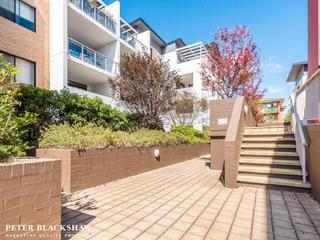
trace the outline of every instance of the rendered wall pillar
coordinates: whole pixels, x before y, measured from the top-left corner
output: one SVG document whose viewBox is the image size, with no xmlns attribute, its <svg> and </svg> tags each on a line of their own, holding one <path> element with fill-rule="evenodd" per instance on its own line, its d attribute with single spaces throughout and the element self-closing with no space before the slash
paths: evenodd
<svg viewBox="0 0 320 240">
<path fill-rule="evenodd" d="M 214 100 L 210 101 L 210 118 L 209 135 L 211 139 L 211 168 L 215 170 L 223 170 L 224 163 L 225 159 L 224 152 L 224 146 L 225 138 L 233 108 L 235 99 L 225 99 L 221 100 Z"/>
</svg>

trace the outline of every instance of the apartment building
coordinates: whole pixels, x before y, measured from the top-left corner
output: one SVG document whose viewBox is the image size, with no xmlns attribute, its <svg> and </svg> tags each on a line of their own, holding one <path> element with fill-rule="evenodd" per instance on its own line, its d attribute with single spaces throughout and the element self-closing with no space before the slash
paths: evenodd
<svg viewBox="0 0 320 240">
<path fill-rule="evenodd" d="M 49 1 L 45 0 L 0 0 L 0 52 L 5 54 L 5 60 L 12 63 L 17 68 L 17 73 L 15 80 L 18 82 L 43 88 L 49 88 L 49 74 L 50 70 L 49 47 L 50 43 L 49 34 Z"/>
<path fill-rule="evenodd" d="M 320 4 L 318 0 L 308 0 L 308 61 L 293 64 L 291 70 L 287 79 L 287 82 L 295 82 L 295 86 L 292 92 L 291 100 L 292 104 L 296 106 L 296 112 L 300 120 L 306 125 L 308 120 L 320 119 L 320 24 L 319 26 L 320 18 L 319 14 L 320 12 Z"/>
<path fill-rule="evenodd" d="M 106 103 L 117 106 L 113 97 L 113 93 L 108 83 L 108 78 L 116 77 L 119 73 L 119 64 L 122 53 L 145 53 L 150 54 L 154 57 L 159 57 L 170 61 L 171 70 L 177 70 L 183 79 L 183 88 L 195 92 L 197 96 L 210 98 L 211 94 L 203 88 L 200 73 L 200 62 L 206 54 L 206 48 L 201 42 L 187 46 L 181 39 L 166 43 L 141 17 L 129 24 L 120 15 L 120 0 L 107 5 L 101 0 L 92 1 L 86 0 L 50 0 L 50 6 L 51 11 L 50 18 L 50 29 L 51 33 L 50 46 L 50 60 L 51 64 L 50 89 L 56 90 L 67 89 L 71 92 L 92 97 L 99 97 Z M 203 124 L 208 123 L 208 111 L 205 112 L 196 128 L 201 129 Z"/>
<path fill-rule="evenodd" d="M 144 44 L 145 38 L 132 28 L 125 20 L 120 17 L 120 2 L 116 1 L 107 6 L 102 0 L 91 1 L 87 0 L 50 0 L 50 7 L 51 11 L 50 18 L 50 32 L 51 30 L 50 49 L 51 72 L 50 77 L 50 89 L 56 90 L 67 89 L 71 92 L 92 97 L 100 97 L 104 102 L 115 106 L 112 91 L 108 83 L 109 78 L 116 77 L 119 73 L 120 54 L 127 53 L 149 52 L 149 48 Z"/>
<path fill-rule="evenodd" d="M 261 111 L 262 115 L 263 113 L 263 122 L 266 123 L 279 123 L 283 122 L 283 118 L 282 113 L 285 109 L 285 106 L 283 106 L 284 98 L 278 99 L 268 98 L 270 99 L 263 99 L 260 101 Z"/>
<path fill-rule="evenodd" d="M 293 90 L 291 94 L 290 99 L 294 99 L 296 103 L 296 111 L 299 117 L 299 119 L 306 123 L 308 114 L 306 114 L 307 109 L 306 108 L 306 97 L 305 85 L 308 78 L 308 64 L 307 60 L 302 62 L 294 63 L 291 68 L 291 69 L 287 78 L 287 82 L 291 83 L 291 82 L 295 84 Z"/>
<path fill-rule="evenodd" d="M 161 57 L 164 61 L 168 61 L 171 69 L 177 71 L 180 76 L 181 76 L 182 80 L 181 84 L 177 90 L 178 92 L 187 91 L 192 95 L 199 99 L 204 98 L 208 100 L 217 99 L 217 95 L 209 91 L 203 86 L 201 76 L 201 63 L 207 55 L 207 51 L 205 45 L 201 42 L 188 45 L 181 39 L 177 39 L 171 42 L 167 43 L 141 18 L 137 19 L 130 24 L 134 29 L 142 35 L 143 34 L 148 40 L 146 43 L 152 56 Z M 209 109 L 200 115 L 193 124 L 194 128 L 201 130 L 203 125 L 209 125 Z"/>
</svg>

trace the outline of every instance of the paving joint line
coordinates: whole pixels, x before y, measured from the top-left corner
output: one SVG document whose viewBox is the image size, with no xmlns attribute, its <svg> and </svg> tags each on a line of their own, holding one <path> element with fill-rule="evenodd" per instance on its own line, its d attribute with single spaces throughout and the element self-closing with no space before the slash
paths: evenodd
<svg viewBox="0 0 320 240">
<path fill-rule="evenodd" d="M 287 209 L 290 220 L 291 223 L 296 236 L 296 239 L 299 239 L 298 235 L 295 228 L 295 224 L 293 222 L 291 214 L 289 209 L 285 198 L 282 191 L 280 191 L 282 197 L 286 208 Z"/>
<path fill-rule="evenodd" d="M 252 239 L 253 229 L 254 225 L 255 211 L 256 207 L 256 203 L 258 191 L 258 189 L 256 189 L 255 194 L 254 204 L 253 213 L 251 224 L 251 226 L 250 239 Z"/>
<path fill-rule="evenodd" d="M 247 191 L 247 189 L 244 189 L 241 196 L 240 200 L 234 215 L 232 219 L 232 223 L 230 227 L 228 232 L 227 239 L 228 239 L 231 233 L 231 231 L 234 225 L 234 222 L 236 218 L 238 212 L 240 208 L 241 204 L 243 200 L 243 198 L 245 194 Z"/>
<path fill-rule="evenodd" d="M 221 207 L 212 221 L 212 223 L 208 229 L 208 230 L 205 235 L 203 239 L 207 239 L 206 238 L 214 224 L 217 218 L 221 212 L 225 205 L 229 199 L 234 190 L 231 190 L 227 197 L 223 203 Z"/>
<path fill-rule="evenodd" d="M 223 189 L 222 187 L 220 190 L 219 188 L 219 190 L 209 202 L 200 213 L 198 216 L 192 223 L 188 228 L 180 239 L 182 239 L 187 233 L 196 222 L 205 211 L 214 201 L 219 194 Z"/>
<path fill-rule="evenodd" d="M 158 238 L 155 239 L 158 239 L 173 226 L 180 218 L 197 203 L 212 189 L 220 182 L 219 179 L 218 179 L 216 183 L 212 186 L 204 193 L 186 210 L 180 215 L 180 217 L 175 220 L 168 228 L 168 229 L 161 234 L 160 234 Z M 177 206 L 181 204 L 183 202 L 180 202 Z M 199 189 L 200 188 L 196 189 L 199 190 Z M 188 197 L 184 198 L 187 199 L 187 198 Z"/>
<path fill-rule="evenodd" d="M 270 191 L 268 190 L 266 190 L 268 197 L 268 203 L 270 211 L 271 217 L 271 224 L 273 236 L 273 239 L 277 239 L 275 237 L 275 226 L 273 220 L 273 214 L 272 207 L 272 203 L 270 195 Z"/>
<path fill-rule="evenodd" d="M 296 192 L 294 192 L 294 194 L 296 198 L 297 199 L 304 210 L 309 220 L 313 226 L 316 231 L 318 235 L 319 237 L 320 235 L 320 233 L 315 225 L 313 221 L 309 215 L 309 214 L 304 205 L 301 201 L 299 197 L 298 197 Z"/>
<path fill-rule="evenodd" d="M 159 209 L 166 204 L 180 195 L 184 192 L 184 190 L 174 196 L 170 199 L 168 200 L 164 203 L 162 203 L 162 205 L 158 207 L 154 210 L 146 215 L 147 216 L 151 215 L 151 214 Z M 191 195 L 195 193 L 198 189 L 196 189 L 186 197 L 180 202 L 179 202 L 176 206 L 180 205 L 182 201 L 183 202 L 186 199 Z M 140 220 L 131 225 L 124 230 L 122 232 L 115 236 L 115 237 L 119 235 L 123 232 L 132 227 L 136 224 L 142 220 L 140 218 Z M 164 216 L 168 214 L 171 210 L 169 210 L 168 213 L 167 213 L 154 223 L 147 228 L 148 229 L 154 225 L 156 223 L 162 219 L 163 219 Z M 143 233 L 147 231 L 148 230 L 145 230 L 137 236 L 136 237 L 136 238 L 143 234 Z M 203 184 L 205 186 L 211 179 L 210 179 Z M 203 178 L 203 179 L 197 182 L 197 183 L 202 181 L 206 178 Z M 216 184 L 218 183 L 217 181 Z"/>
<path fill-rule="evenodd" d="M 109 228 L 117 224 L 118 223 L 120 223 L 123 219 L 119 221 L 118 221 L 110 226 L 107 228 Z M 210 176 L 211 175 L 208 175 L 202 178 L 202 179 L 197 182 L 199 182 Z M 177 189 L 181 187 L 179 186 L 181 185 L 183 185 L 186 183 L 182 183 L 179 185 L 178 186 L 178 187 L 175 188 Z M 154 201 L 156 201 L 163 197 L 164 196 L 161 196 L 159 197 Z M 126 208 L 125 209 L 129 208 L 137 204 L 138 202 L 134 204 L 133 205 Z M 141 208 L 138 210 L 135 211 L 137 212 L 144 208 L 143 206 L 142 208 Z M 146 198 L 139 201 L 140 202 L 150 197 L 150 196 Z M 133 213 L 128 216 L 127 217 L 131 216 L 132 215 L 136 213 Z M 193 179 L 193 180 L 197 178 L 198 178 L 198 176 Z M 174 191 L 176 189 L 172 190 L 170 192 Z M 174 185 L 171 186 L 177 185 L 175 183 Z M 163 195 L 169 194 L 167 193 Z M 181 180 L 178 181 L 181 182 Z M 190 183 L 192 181 L 191 179 Z M 97 232 L 96 236 L 98 234 Z M 120 213 L 115 213 L 118 214 Z"/>
<path fill-rule="evenodd" d="M 199 171 L 192 170 L 188 170 L 184 171 L 183 175 L 187 174 L 189 175 L 193 175 L 188 173 L 200 173 L 201 171 L 201 169 L 197 170 Z M 84 213 L 79 211 L 77 215 L 71 217 L 64 221 L 66 221 L 66 222 L 71 220 L 79 216 Z M 102 211 L 99 213 L 103 213 L 117 206 L 121 206 L 123 203 L 124 202 L 120 203 L 121 204 L 111 206 L 110 208 Z M 173 179 L 176 179 L 177 176 L 172 176 L 168 181 L 168 179 L 162 184 L 159 186 L 163 186 L 165 184 L 170 182 L 172 178 Z M 119 197 L 111 200 L 103 204 L 104 205 L 105 205 L 113 201 L 119 200 L 120 199 L 124 197 L 122 196 Z M 154 189 L 158 187 L 153 185 L 154 186 L 150 189 L 145 189 L 140 193 L 142 194 L 147 191 L 152 191 L 150 190 Z M 135 192 L 131 192 L 133 193 L 129 193 L 125 196 L 129 196 L 135 194 L 137 193 Z M 136 204 L 136 203 L 132 205 L 132 206 Z M 175 184 L 171 185 L 174 186 L 174 185 Z M 78 208 L 77 212 L 79 210 Z M 132 199 L 134 199 L 133 197 Z M 182 173 L 181 174 L 182 176 Z"/>
</svg>

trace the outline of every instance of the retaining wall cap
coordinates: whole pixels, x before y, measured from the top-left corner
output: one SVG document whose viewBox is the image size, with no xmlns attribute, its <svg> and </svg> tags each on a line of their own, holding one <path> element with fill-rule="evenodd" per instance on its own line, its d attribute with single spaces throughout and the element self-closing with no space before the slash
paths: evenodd
<svg viewBox="0 0 320 240">
<path fill-rule="evenodd" d="M 45 162 L 58 161 L 62 161 L 58 159 L 48 158 L 17 158 L 12 162 L 4 163 L 0 163 L 0 166 L 13 165 L 25 164 L 38 163 Z"/>
</svg>

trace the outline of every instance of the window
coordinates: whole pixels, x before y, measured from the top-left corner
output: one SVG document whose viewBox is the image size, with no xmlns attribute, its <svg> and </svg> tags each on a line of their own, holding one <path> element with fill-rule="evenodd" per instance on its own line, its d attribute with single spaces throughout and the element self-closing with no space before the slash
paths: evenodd
<svg viewBox="0 0 320 240">
<path fill-rule="evenodd" d="M 32 31 L 35 31 L 35 9 L 27 4 L 20 0 L 1 0 L 0 3 L 0 16 L 1 16 L 26 28 Z"/>
<path fill-rule="evenodd" d="M 16 57 L 6 54 L 4 56 L 4 61 L 10 62 L 12 65 L 16 67 L 17 73 L 15 77 L 15 81 L 28 85 L 36 86 L 35 85 L 35 64 L 36 63 Z"/>
<path fill-rule="evenodd" d="M 69 86 L 81 89 L 87 91 L 87 85 L 76 82 L 69 80 L 68 81 L 68 86 Z"/>
<path fill-rule="evenodd" d="M 1 16 L 11 21 L 15 22 L 15 1 L 11 0 L 4 0 L 0 1 L 0 16 Z"/>
<path fill-rule="evenodd" d="M 16 66 L 17 72 L 16 81 L 27 85 L 35 85 L 34 81 L 35 77 L 34 73 L 35 75 L 34 63 L 31 62 L 23 59 L 17 58 L 16 59 Z"/>
</svg>

